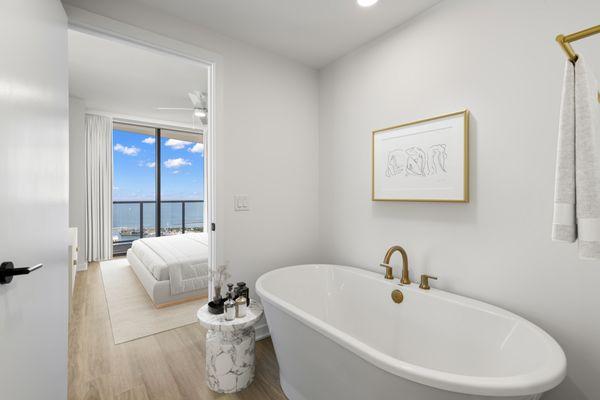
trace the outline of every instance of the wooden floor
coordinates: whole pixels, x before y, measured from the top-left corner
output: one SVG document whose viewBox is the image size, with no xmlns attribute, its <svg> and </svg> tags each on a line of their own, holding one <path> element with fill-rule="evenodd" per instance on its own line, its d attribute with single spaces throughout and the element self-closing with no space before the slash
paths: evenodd
<svg viewBox="0 0 600 400">
<path fill-rule="evenodd" d="M 114 345 L 99 265 L 91 264 L 86 272 L 77 272 L 69 331 L 69 400 L 117 399 L 122 400 L 234 399 L 247 400 L 285 400 L 278 381 L 278 367 L 270 338 L 257 342 L 256 351 L 257 364 L 255 381 L 248 389 L 236 394 L 224 395 L 211 392 L 205 384 L 204 355 L 205 330 L 197 323 L 118 345 Z"/>
</svg>

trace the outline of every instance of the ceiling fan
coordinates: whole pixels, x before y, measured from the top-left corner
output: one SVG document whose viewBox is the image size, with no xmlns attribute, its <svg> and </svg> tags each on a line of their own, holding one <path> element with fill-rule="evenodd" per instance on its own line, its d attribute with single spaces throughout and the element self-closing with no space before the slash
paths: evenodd
<svg viewBox="0 0 600 400">
<path fill-rule="evenodd" d="M 207 123 L 208 112 L 207 103 L 207 94 L 196 90 L 188 93 L 189 98 L 193 106 L 188 108 L 172 107 L 157 107 L 156 110 L 188 111 L 192 111 L 192 119 L 193 125 L 195 129 L 200 128 L 206 127 Z"/>
</svg>

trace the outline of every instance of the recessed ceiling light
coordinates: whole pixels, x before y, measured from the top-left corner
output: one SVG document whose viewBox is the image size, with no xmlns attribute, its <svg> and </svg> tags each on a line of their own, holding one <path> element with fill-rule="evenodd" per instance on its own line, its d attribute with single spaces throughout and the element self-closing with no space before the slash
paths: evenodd
<svg viewBox="0 0 600 400">
<path fill-rule="evenodd" d="M 368 7 L 372 6 L 377 3 L 378 0 L 357 0 L 358 5 L 359 5 L 362 7 Z"/>
</svg>

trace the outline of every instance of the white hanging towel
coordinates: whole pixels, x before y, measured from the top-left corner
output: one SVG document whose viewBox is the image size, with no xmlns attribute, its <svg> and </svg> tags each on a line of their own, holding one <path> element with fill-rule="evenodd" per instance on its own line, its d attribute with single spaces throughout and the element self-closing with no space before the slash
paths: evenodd
<svg viewBox="0 0 600 400">
<path fill-rule="evenodd" d="M 600 259 L 600 106 L 598 102 L 598 83 L 592 72 L 588 68 L 580 56 L 574 67 L 570 60 L 566 62 L 563 87 L 557 155 L 554 213 L 552 235 L 553 240 L 572 242 L 578 239 L 580 259 Z"/>
</svg>

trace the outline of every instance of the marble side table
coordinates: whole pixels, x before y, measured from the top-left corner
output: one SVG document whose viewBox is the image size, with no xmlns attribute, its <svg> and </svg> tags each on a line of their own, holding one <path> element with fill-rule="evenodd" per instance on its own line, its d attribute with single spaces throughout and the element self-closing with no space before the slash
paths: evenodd
<svg viewBox="0 0 600 400">
<path fill-rule="evenodd" d="M 231 393 L 241 391 L 250 385 L 254 379 L 255 369 L 255 335 L 254 324 L 259 320 L 263 313 L 263 309 L 261 305 L 252 299 L 245 317 L 237 318 L 232 321 L 226 321 L 223 314 L 217 315 L 209 313 L 207 305 L 202 306 L 197 313 L 197 317 L 201 325 L 207 328 L 206 341 L 206 379 L 209 389 L 219 393 Z"/>
</svg>

